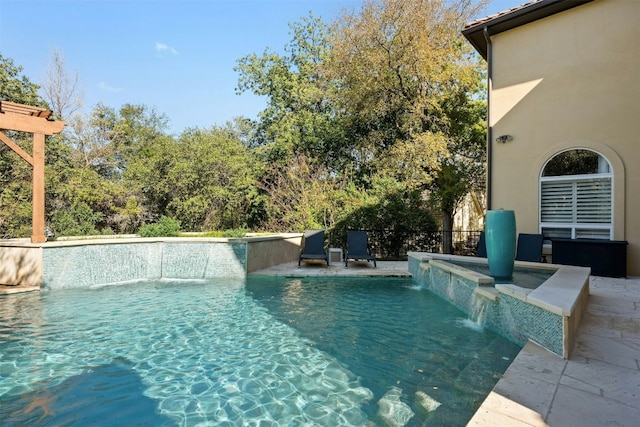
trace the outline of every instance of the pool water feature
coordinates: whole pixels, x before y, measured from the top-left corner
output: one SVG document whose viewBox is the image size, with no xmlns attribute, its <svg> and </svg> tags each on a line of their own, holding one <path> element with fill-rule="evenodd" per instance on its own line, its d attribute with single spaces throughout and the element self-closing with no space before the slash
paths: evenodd
<svg viewBox="0 0 640 427">
<path fill-rule="evenodd" d="M 531 289 L 535 289 L 541 285 L 546 281 L 554 274 L 556 270 L 539 269 L 523 267 L 515 267 L 512 275 L 510 279 L 500 278 L 494 278 L 494 284 L 514 284 L 522 288 Z M 463 262 L 457 261 L 451 263 L 487 276 L 491 276 L 488 265 L 483 263 Z"/>
<path fill-rule="evenodd" d="M 486 259 L 439 254 L 412 252 L 409 256 L 409 270 L 416 282 L 446 299 L 465 312 L 483 318 L 482 326 L 498 333 L 521 345 L 531 341 L 568 360 L 576 342 L 581 320 L 586 308 L 589 294 L 589 268 L 541 263 L 516 262 L 516 269 L 524 268 L 525 275 L 540 276 L 519 278 L 502 283 L 478 271 L 478 267 L 486 267 Z M 525 273 L 532 269 L 534 273 Z"/>
<path fill-rule="evenodd" d="M 11 295 L 0 298 L 0 419 L 9 424 L 68 425 L 112 425 L 114 420 L 131 425 L 257 425 L 261 422 L 274 425 L 396 425 L 465 425 L 520 348 L 492 332 L 465 327 L 465 314 L 409 279 L 285 279 L 250 277 L 245 280 L 221 279 L 213 281 L 158 280 L 95 288 L 62 289 L 38 293 Z"/>
</svg>

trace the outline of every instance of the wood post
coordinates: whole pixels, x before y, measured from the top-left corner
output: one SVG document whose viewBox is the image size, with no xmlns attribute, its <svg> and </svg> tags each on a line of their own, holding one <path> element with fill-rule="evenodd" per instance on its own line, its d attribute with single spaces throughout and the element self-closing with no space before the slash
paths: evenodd
<svg viewBox="0 0 640 427">
<path fill-rule="evenodd" d="M 32 228 L 31 243 L 42 243 L 46 242 L 45 229 L 45 176 L 44 169 L 45 147 L 45 138 L 44 134 L 36 133 L 33 136 L 33 172 L 32 211 Z"/>
<path fill-rule="evenodd" d="M 32 186 L 32 228 L 31 243 L 46 243 L 45 226 L 45 172 L 44 168 L 45 162 L 45 135 L 51 135 L 60 133 L 65 125 L 64 121 L 48 120 L 52 112 L 44 108 L 31 106 L 0 100 L 0 131 L 4 130 L 33 133 L 33 152 L 31 156 L 4 134 L 0 132 L 0 140 L 25 160 L 33 166 Z"/>
</svg>

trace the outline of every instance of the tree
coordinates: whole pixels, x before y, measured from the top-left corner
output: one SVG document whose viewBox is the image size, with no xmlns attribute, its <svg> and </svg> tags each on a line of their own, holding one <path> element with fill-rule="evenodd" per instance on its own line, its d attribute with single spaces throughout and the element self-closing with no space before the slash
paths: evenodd
<svg viewBox="0 0 640 427">
<path fill-rule="evenodd" d="M 482 122 L 482 115 L 477 107 L 482 87 L 482 70 L 459 33 L 460 29 L 484 4 L 467 1 L 451 3 L 443 0 L 380 0 L 366 2 L 359 12 L 345 13 L 334 26 L 331 55 L 324 69 L 327 76 L 341 83 L 336 102 L 352 117 L 352 132 L 358 136 L 357 145 L 363 159 L 359 167 L 367 173 L 393 177 L 416 189 L 429 190 L 442 213 L 445 234 L 451 231 L 452 217 L 461 194 L 467 194 L 481 178 L 477 175 L 481 169 L 484 138 L 480 132 L 468 131 L 478 129 Z M 451 250 L 449 241 L 444 250 Z"/>
<path fill-rule="evenodd" d="M 124 104 L 118 111 L 102 104 L 98 104 L 93 110 L 89 118 L 81 118 L 77 123 L 75 134 L 69 137 L 69 142 L 73 149 L 78 161 L 95 170 L 102 176 L 111 180 L 121 180 L 129 163 L 145 156 L 149 146 L 153 144 L 155 139 L 164 137 L 168 121 L 167 117 L 154 109 L 144 105 Z"/>
<path fill-rule="evenodd" d="M 339 189 L 336 181 L 325 167 L 312 164 L 306 156 L 298 155 L 289 161 L 288 167 L 283 167 L 273 164 L 269 165 L 259 184 L 268 197 L 265 203 L 266 218 L 263 226 L 268 230 L 283 230 L 302 231 L 306 229 L 321 228 L 330 228 L 338 218 L 339 207 L 336 203 L 336 196 Z"/>
<path fill-rule="evenodd" d="M 71 148 L 65 144 L 61 138 L 53 138 L 48 143 L 47 147 L 48 153 L 46 159 L 46 211 L 51 229 L 59 236 L 99 234 L 128 231 L 117 221 L 115 215 L 124 209 L 127 199 L 127 192 L 121 183 L 107 180 L 92 168 L 75 164 Z"/>
<path fill-rule="evenodd" d="M 336 110 L 332 95 L 337 89 L 324 73 L 323 66 L 329 54 L 329 27 L 320 19 L 310 15 L 290 25 L 292 40 L 284 49 L 284 54 L 280 55 L 267 50 L 262 56 L 249 55 L 239 60 L 236 70 L 240 72 L 238 92 L 249 90 L 268 99 L 267 107 L 260 115 L 256 136 L 255 153 L 261 156 L 261 163 L 266 165 L 258 184 L 263 196 L 264 227 L 270 230 L 294 229 L 299 230 L 310 227 L 328 227 L 338 219 L 343 207 L 336 203 L 335 192 L 349 181 L 354 159 L 350 135 L 345 132 L 344 117 L 341 111 Z"/>
<path fill-rule="evenodd" d="M 486 124 L 485 117 L 486 105 L 483 100 L 470 99 L 470 94 L 462 93 L 457 96 L 465 99 L 445 103 L 444 107 L 447 114 L 451 119 L 450 133 L 452 137 L 449 146 L 449 150 L 453 155 L 443 158 L 435 175 L 434 184 L 431 188 L 431 199 L 442 213 L 444 236 L 443 247 L 445 253 L 452 253 L 452 235 L 446 232 L 453 229 L 453 218 L 459 205 L 469 193 L 478 193 L 483 191 L 485 186 L 486 142 Z M 477 202 L 478 197 L 474 196 Z"/>
<path fill-rule="evenodd" d="M 173 139 L 162 133 L 167 119 L 146 106 L 126 104 L 118 110 L 99 104 L 88 117 L 81 115 L 74 115 L 74 132 L 65 133 L 64 138 L 49 140 L 47 157 L 47 181 L 48 209 L 51 225 L 57 235 L 93 234 L 98 233 L 131 233 L 137 231 L 145 222 L 157 220 L 167 204 L 159 208 L 155 205 L 161 201 L 146 198 L 147 193 L 141 190 L 142 186 L 126 178 L 129 166 L 149 157 L 147 153 L 165 145 L 170 146 Z M 155 173 L 163 170 L 146 170 Z"/>
<path fill-rule="evenodd" d="M 27 76 L 22 75 L 23 67 L 14 64 L 12 58 L 5 58 L 0 53 L 0 100 L 4 100 L 12 102 L 34 106 L 47 107 L 46 103 L 38 94 L 39 85 L 31 82 Z"/>
<path fill-rule="evenodd" d="M 237 121 L 239 128 L 230 123 L 223 127 L 214 127 L 208 130 L 187 129 L 176 139 L 169 136 L 158 136 L 147 141 L 143 149 L 129 162 L 123 176 L 124 183 L 138 202 L 139 211 L 145 222 L 156 222 L 163 216 L 179 219 L 183 231 L 201 231 L 221 229 L 234 229 L 251 227 L 254 223 L 251 218 L 257 194 L 255 184 L 257 167 L 250 150 L 241 139 L 250 132 L 245 121 Z"/>
<path fill-rule="evenodd" d="M 148 141 L 144 149 L 129 164 L 123 175 L 124 184 L 130 193 L 127 204 L 129 208 L 121 213 L 125 221 L 130 224 L 125 228 L 135 230 L 143 223 L 156 221 L 164 215 L 169 215 L 168 208 L 173 199 L 175 192 L 175 185 L 170 179 L 181 155 L 179 151 L 180 147 L 177 141 L 171 136 L 163 135 Z"/>
<path fill-rule="evenodd" d="M 310 15 L 291 25 L 292 42 L 285 47 L 283 56 L 267 50 L 260 56 L 252 54 L 239 59 L 236 69 L 240 74 L 237 92 L 241 93 L 248 90 L 259 96 L 267 96 L 267 108 L 260 113 L 260 120 L 257 130 L 257 138 L 267 161 L 285 164 L 297 155 L 303 155 L 310 161 L 335 171 L 342 170 L 349 155 L 347 140 L 338 121 L 339 117 L 331 101 L 328 85 L 332 84 L 323 75 L 322 66 L 328 54 L 328 26 L 320 19 Z"/>
<path fill-rule="evenodd" d="M 55 117 L 64 120 L 69 120 L 74 113 L 82 106 L 82 98 L 79 87 L 80 79 L 78 73 L 71 73 L 67 70 L 64 56 L 59 50 L 53 49 L 44 80 L 41 86 L 44 96 L 47 101 Z"/>
</svg>

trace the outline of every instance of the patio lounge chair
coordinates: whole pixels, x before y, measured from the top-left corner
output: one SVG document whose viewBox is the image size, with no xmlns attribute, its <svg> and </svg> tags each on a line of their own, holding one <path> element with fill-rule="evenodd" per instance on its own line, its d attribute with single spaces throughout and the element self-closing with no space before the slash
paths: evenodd
<svg viewBox="0 0 640 427">
<path fill-rule="evenodd" d="M 481 232 L 477 243 L 477 249 L 476 253 L 477 257 L 487 258 L 486 243 L 485 236 L 484 232 Z"/>
<path fill-rule="evenodd" d="M 369 250 L 368 243 L 367 233 L 363 231 L 347 230 L 347 247 L 344 260 L 345 260 L 345 268 L 348 267 L 348 260 L 365 260 L 368 262 L 372 260 L 375 268 L 377 268 L 375 255 Z"/>
<path fill-rule="evenodd" d="M 329 267 L 329 258 L 324 248 L 324 230 L 306 230 L 304 235 L 303 248 L 299 256 L 298 266 L 300 266 L 302 260 L 325 260 Z"/>
<path fill-rule="evenodd" d="M 543 238 L 543 234 L 527 234 L 521 233 L 518 235 L 516 255 L 515 260 L 522 261 L 539 262 L 542 260 Z"/>
</svg>

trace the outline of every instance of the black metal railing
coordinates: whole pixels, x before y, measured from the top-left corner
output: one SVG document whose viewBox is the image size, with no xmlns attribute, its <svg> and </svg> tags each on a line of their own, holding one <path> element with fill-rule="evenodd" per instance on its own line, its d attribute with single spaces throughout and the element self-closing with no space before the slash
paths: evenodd
<svg viewBox="0 0 640 427">
<path fill-rule="evenodd" d="M 426 252 L 445 253 L 445 242 L 451 242 L 451 250 L 446 252 L 458 255 L 476 256 L 477 244 L 481 231 L 459 231 L 445 232 L 441 230 L 390 229 L 381 230 L 367 230 L 369 245 L 379 260 L 407 260 L 407 252 Z M 346 229 L 329 229 L 327 233 L 329 247 L 346 249 Z"/>
</svg>

